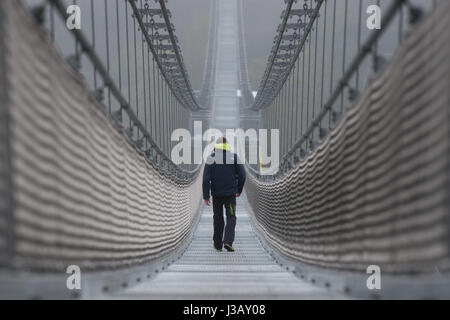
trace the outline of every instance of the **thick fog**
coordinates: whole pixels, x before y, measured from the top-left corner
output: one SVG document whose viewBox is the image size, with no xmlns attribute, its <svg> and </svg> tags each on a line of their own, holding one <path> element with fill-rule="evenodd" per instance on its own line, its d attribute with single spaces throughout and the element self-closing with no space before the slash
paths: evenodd
<svg viewBox="0 0 450 320">
<path fill-rule="evenodd" d="M 200 89 L 205 60 L 209 22 L 210 0 L 169 0 L 167 6 L 172 13 L 172 21 L 175 27 L 187 68 L 194 90 Z M 244 18 L 249 74 L 253 89 L 257 89 L 266 66 L 267 59 L 275 37 L 277 28 L 281 21 L 281 15 L 286 6 L 284 0 L 244 0 Z M 121 31 L 120 42 L 124 41 L 125 20 L 124 22 L 125 1 L 109 0 L 96 0 L 95 5 L 95 22 L 97 37 L 97 50 L 100 56 L 105 56 L 105 52 L 101 48 L 106 46 L 104 34 L 105 34 L 105 18 L 104 9 L 107 3 L 109 19 L 109 29 L 110 36 L 109 43 L 111 48 L 117 47 L 115 16 L 118 5 L 121 17 L 119 22 Z M 379 3 L 375 0 L 345 0 L 337 2 L 337 25 L 342 24 L 344 14 L 342 9 L 347 1 L 349 16 L 349 20 L 356 19 L 358 7 L 361 3 L 363 9 L 372 4 Z M 82 29 L 89 40 L 91 35 L 91 0 L 79 0 L 74 2 L 79 4 L 82 9 Z M 71 55 L 74 51 L 74 43 L 64 30 L 56 33 L 57 45 L 64 55 Z M 381 42 L 379 50 L 387 57 L 391 56 L 395 49 L 398 35 L 393 33 Z M 353 28 L 349 33 L 347 45 L 349 58 L 355 54 L 355 39 L 357 30 Z M 117 70 L 118 58 L 113 50 L 110 61 L 112 76 L 117 79 Z M 342 40 L 337 34 L 337 46 L 335 56 L 336 60 L 340 61 Z M 434 0 L 416 0 L 410 2 L 423 7 L 429 7 Z M 32 6 L 45 2 L 45 0 L 23 0 L 27 5 Z M 380 0 L 381 8 L 386 8 L 392 0 Z M 82 68 L 90 68 L 89 62 L 83 61 Z M 60 19 L 56 19 L 56 24 L 61 30 L 62 25 Z M 368 33 L 365 27 L 363 33 L 363 38 L 367 37 Z M 156 8 L 159 6 L 151 1 L 150 6 Z M 303 1 L 299 1 L 294 7 L 299 7 Z M 68 5 L 74 1 L 64 1 Z M 122 60 L 125 54 L 122 47 Z M 309 5 L 316 3 L 308 0 Z M 49 24 L 49 16 L 45 24 Z M 129 21 L 130 31 L 132 26 Z M 92 78 L 87 80 L 92 83 Z"/>
<path fill-rule="evenodd" d="M 257 89 L 265 69 L 268 57 L 278 26 L 281 22 L 281 14 L 286 7 L 285 0 L 244 0 L 244 18 L 249 75 L 253 89 Z M 209 0 L 169 0 L 168 6 L 173 12 L 173 21 L 177 28 L 177 32 L 194 88 L 200 88 L 205 56 L 205 50 L 207 41 L 209 14 Z M 389 6 L 392 0 L 347 0 L 349 19 L 348 24 L 355 23 L 358 16 L 358 9 L 362 8 L 364 14 L 367 6 L 379 3 L 383 11 Z M 398 34 L 393 32 L 380 42 L 379 50 L 387 58 L 391 56 L 397 47 Z M 349 48 L 348 59 L 355 55 L 357 30 L 349 28 L 347 42 Z M 343 22 L 345 1 L 337 1 L 337 27 L 342 27 Z M 433 4 L 433 0 L 415 0 L 410 3 L 427 9 Z M 342 43 L 340 35 L 336 35 L 337 42 L 336 55 L 336 60 L 342 60 L 340 47 Z M 368 38 L 369 33 L 366 27 L 362 31 L 362 39 Z M 300 7 L 304 1 L 299 1 L 294 7 Z M 307 0 L 308 6 L 315 5 L 313 1 Z M 398 24 L 397 20 L 392 24 Z M 369 16 L 365 15 L 364 20 Z M 405 28 L 407 24 L 405 20 Z"/>
<path fill-rule="evenodd" d="M 185 60 L 194 88 L 198 88 L 201 84 L 201 80 L 205 58 L 209 21 L 209 0 L 169 0 L 168 5 L 173 15 L 172 19 L 177 29 L 176 33 L 178 35 Z M 246 32 L 249 74 L 251 82 L 256 89 L 264 72 L 268 54 L 272 46 L 277 26 L 281 22 L 280 17 L 285 5 L 283 0 L 244 0 L 244 16 Z"/>
</svg>

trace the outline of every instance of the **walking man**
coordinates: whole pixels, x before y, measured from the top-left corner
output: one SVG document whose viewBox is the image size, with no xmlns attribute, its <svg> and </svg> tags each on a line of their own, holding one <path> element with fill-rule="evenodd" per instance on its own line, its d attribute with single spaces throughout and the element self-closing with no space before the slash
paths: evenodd
<svg viewBox="0 0 450 320">
<path fill-rule="evenodd" d="M 243 165 L 239 163 L 237 155 L 231 152 L 231 148 L 228 144 L 226 138 L 219 138 L 215 146 L 213 153 L 208 158 L 205 168 L 203 178 L 203 196 L 205 204 L 211 206 L 210 197 L 210 190 L 213 198 L 214 224 L 214 248 L 218 251 L 222 251 L 223 247 L 230 252 L 234 252 L 233 243 L 235 239 L 236 215 L 236 200 L 242 193 L 244 186 L 246 177 Z M 227 218 L 225 227 L 223 212 L 224 206 Z"/>
</svg>

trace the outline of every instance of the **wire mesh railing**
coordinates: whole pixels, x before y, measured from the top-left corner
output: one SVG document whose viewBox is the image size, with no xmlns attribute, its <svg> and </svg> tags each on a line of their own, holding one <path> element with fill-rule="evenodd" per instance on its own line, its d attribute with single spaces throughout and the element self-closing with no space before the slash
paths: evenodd
<svg viewBox="0 0 450 320">
<path fill-rule="evenodd" d="M 450 191 L 450 127 L 449 62 L 450 46 L 448 29 L 450 25 L 448 1 L 431 1 L 430 6 L 435 7 L 408 32 L 395 34 L 395 43 L 401 43 L 387 65 L 371 79 L 370 83 L 350 109 L 341 96 L 351 85 L 354 90 L 359 67 L 361 89 L 364 70 L 362 60 L 372 57 L 367 70 L 374 74 L 371 63 L 379 61 L 382 44 L 381 31 L 371 34 L 349 67 L 341 70 L 344 80 L 337 78 L 338 88 L 328 87 L 331 103 L 308 121 L 304 120 L 303 142 L 310 143 L 313 136 L 317 138 L 320 129 L 330 129 L 314 147 L 298 143 L 285 159 L 294 156 L 299 158 L 284 166 L 280 174 L 269 177 L 260 176 L 248 167 L 251 173 L 246 186 L 246 192 L 256 227 L 263 239 L 275 253 L 295 266 L 304 278 L 310 273 L 308 280 L 322 278 L 322 285 L 342 288 L 348 293 L 358 291 L 367 295 L 366 283 L 355 278 L 365 276 L 369 266 L 378 266 L 383 274 L 383 297 L 396 290 L 396 297 L 447 297 L 450 265 Z M 296 87 L 297 75 L 294 71 L 293 76 L 286 73 L 285 89 L 281 88 L 276 104 L 263 109 L 265 124 L 278 126 L 287 114 L 277 110 L 290 96 L 283 98 L 289 87 L 289 77 L 294 77 Z M 415 20 L 422 14 L 407 1 L 392 2 L 383 18 L 401 30 L 394 20 L 406 8 Z M 310 34 L 324 29 L 317 28 L 318 20 L 325 17 L 325 4 L 340 3 L 345 6 L 344 1 L 327 1 L 314 9 L 316 20 L 310 20 Z M 333 113 L 341 113 L 341 119 L 328 126 Z M 270 108 L 276 111 L 273 118 L 267 117 Z M 371 50 L 378 43 L 378 56 Z M 299 85 L 303 76 L 300 67 Z M 311 97 L 302 101 L 313 101 Z"/>
<path fill-rule="evenodd" d="M 150 266 L 170 259 L 190 238 L 198 216 L 201 203 L 201 188 L 200 169 L 193 172 L 181 171 L 159 152 L 157 160 L 148 158 L 147 150 L 127 137 L 126 130 L 120 122 L 111 121 L 111 115 L 89 89 L 84 79 L 68 65 L 63 56 L 56 50 L 48 34 L 17 0 L 5 0 L 0 3 L 0 13 L 8 12 L 7 16 L 2 15 L 0 53 L 2 71 L 7 71 L 1 83 L 0 178 L 0 268 L 0 296 L 10 288 L 4 283 L 12 280 L 15 291 L 33 289 L 37 272 L 55 276 L 60 281 L 68 266 L 75 265 L 88 273 L 129 269 L 146 264 Z M 95 66 L 103 81 L 108 80 L 100 62 Z M 21 272 L 30 272 L 32 281 L 28 282 L 16 275 Z M 87 48 L 81 35 L 76 39 L 79 46 Z M 55 283 L 65 292 L 64 281 Z M 91 53 L 90 58 L 101 59 Z"/>
</svg>

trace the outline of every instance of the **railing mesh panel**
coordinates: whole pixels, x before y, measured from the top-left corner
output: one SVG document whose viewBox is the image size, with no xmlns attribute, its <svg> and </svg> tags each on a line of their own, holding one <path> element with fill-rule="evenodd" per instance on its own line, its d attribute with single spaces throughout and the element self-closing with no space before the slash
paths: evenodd
<svg viewBox="0 0 450 320">
<path fill-rule="evenodd" d="M 46 271 L 56 271 L 75 263 L 85 270 L 106 270 L 148 262 L 166 255 L 180 246 L 190 233 L 199 210 L 201 186 L 198 176 L 193 181 L 183 182 L 164 174 L 140 152 L 110 120 L 102 108 L 87 90 L 83 82 L 68 66 L 53 48 L 46 35 L 34 22 L 16 0 L 1 1 L 8 16 L 5 22 L 7 29 L 5 42 L 8 49 L 7 65 L 9 76 L 8 93 L 9 97 L 8 110 L 10 114 L 11 150 L 9 156 L 13 165 L 14 207 L 14 229 L 15 239 L 12 266 L 19 269 Z"/>
<path fill-rule="evenodd" d="M 448 270 L 449 245 L 450 191 L 450 58 L 450 1 L 440 1 L 436 10 L 416 27 L 386 69 L 369 87 L 355 106 L 350 109 L 339 125 L 319 147 L 286 176 L 273 182 L 263 182 L 251 176 L 247 185 L 247 193 L 258 228 L 270 244 L 285 255 L 297 261 L 316 266 L 342 270 L 365 271 L 368 266 L 374 264 L 381 266 L 384 272 L 433 272 L 438 268 Z"/>
</svg>

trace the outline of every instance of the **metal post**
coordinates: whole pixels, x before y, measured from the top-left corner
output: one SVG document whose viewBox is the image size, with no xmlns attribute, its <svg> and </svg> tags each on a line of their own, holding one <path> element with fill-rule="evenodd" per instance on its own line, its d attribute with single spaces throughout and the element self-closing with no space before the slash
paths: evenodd
<svg viewBox="0 0 450 320">
<path fill-rule="evenodd" d="M 0 219 L 3 220 L 6 230 L 4 230 L 5 252 L 0 252 L 0 267 L 13 268 L 15 253 L 15 224 L 13 211 L 14 191 L 14 187 L 12 179 L 13 174 L 12 159 L 12 149 L 10 143 L 10 135 L 8 102 L 7 51 L 6 34 L 7 36 L 7 18 L 5 6 L 8 4 L 8 1 L 1 1 L 0 4 L 0 174 L 1 180 L 5 185 L 1 188 L 0 201 Z"/>
</svg>

